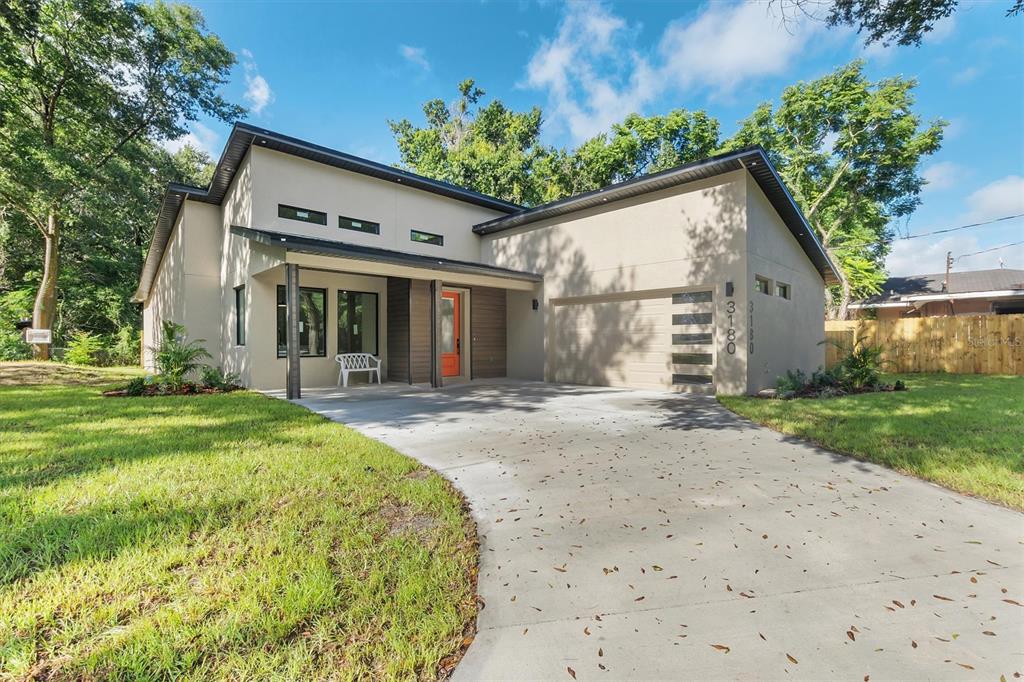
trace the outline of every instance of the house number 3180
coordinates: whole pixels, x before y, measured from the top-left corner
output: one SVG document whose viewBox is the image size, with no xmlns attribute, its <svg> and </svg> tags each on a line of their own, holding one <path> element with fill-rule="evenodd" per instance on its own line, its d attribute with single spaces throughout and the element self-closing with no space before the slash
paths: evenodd
<svg viewBox="0 0 1024 682">
<path fill-rule="evenodd" d="M 735 302 L 730 300 L 726 304 L 726 312 L 728 316 L 728 328 L 726 331 L 726 351 L 730 354 L 735 354 L 736 348 L 735 339 L 736 341 L 736 331 L 734 325 L 734 317 L 736 310 Z"/>
</svg>

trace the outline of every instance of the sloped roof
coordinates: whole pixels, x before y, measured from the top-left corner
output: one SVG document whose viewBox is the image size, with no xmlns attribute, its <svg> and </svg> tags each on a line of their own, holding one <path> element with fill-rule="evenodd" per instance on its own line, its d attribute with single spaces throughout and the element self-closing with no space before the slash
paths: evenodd
<svg viewBox="0 0 1024 682">
<path fill-rule="evenodd" d="M 624 199 L 743 169 L 750 173 L 827 284 L 837 284 L 839 280 L 837 271 L 762 147 L 752 146 L 594 190 L 482 222 L 474 226 L 474 232 L 483 235 L 497 233 Z"/>
<path fill-rule="evenodd" d="M 857 303 L 868 305 L 899 301 L 902 297 L 941 294 L 945 293 L 954 294 L 976 293 L 994 291 L 1021 290 L 1024 294 L 1024 270 L 1010 269 L 991 269 L 961 272 L 951 272 L 948 290 L 943 290 L 944 273 L 916 275 L 889 278 L 882 286 L 882 292 Z"/>
</svg>

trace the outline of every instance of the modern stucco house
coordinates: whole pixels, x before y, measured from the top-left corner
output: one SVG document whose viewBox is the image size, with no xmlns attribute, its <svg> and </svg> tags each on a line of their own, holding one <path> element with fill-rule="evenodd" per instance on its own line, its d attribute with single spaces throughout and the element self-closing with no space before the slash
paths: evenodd
<svg viewBox="0 0 1024 682">
<path fill-rule="evenodd" d="M 957 272 L 916 275 L 888 278 L 877 295 L 852 303 L 849 308 L 862 317 L 869 315 L 881 320 L 908 318 L 1024 313 L 1024 269 L 995 269 Z"/>
<path fill-rule="evenodd" d="M 369 352 L 381 358 L 386 381 L 433 384 L 497 377 L 656 389 L 745 393 L 769 386 L 788 368 L 811 370 L 823 363 L 823 288 L 837 279 L 833 267 L 761 148 L 744 149 L 530 209 L 246 124 L 235 125 L 209 187 L 168 186 L 136 295 L 144 310 L 144 346 L 154 345 L 162 319 L 184 323 L 193 338 L 204 338 L 214 360 L 254 389 L 331 385 L 337 381 L 337 352 Z"/>
</svg>

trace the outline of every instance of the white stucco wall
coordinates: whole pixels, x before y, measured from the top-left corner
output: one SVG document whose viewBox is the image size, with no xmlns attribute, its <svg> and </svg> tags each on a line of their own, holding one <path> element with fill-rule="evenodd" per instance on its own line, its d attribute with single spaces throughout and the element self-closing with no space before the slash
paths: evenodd
<svg viewBox="0 0 1024 682">
<path fill-rule="evenodd" d="M 473 225 L 505 214 L 417 189 L 324 165 L 272 150 L 255 147 L 250 150 L 253 181 L 251 227 L 425 255 L 472 261 L 479 257 L 479 238 L 471 229 Z M 278 204 L 325 212 L 328 217 L 326 226 L 278 217 Z M 381 228 L 378 236 L 337 227 L 339 216 L 378 222 Z M 409 237 L 411 228 L 445 236 L 443 246 L 412 242 Z"/>
<path fill-rule="evenodd" d="M 753 310 L 753 351 L 748 360 L 748 393 L 775 386 L 777 378 L 790 369 L 800 369 L 809 374 L 825 362 L 824 333 L 824 281 L 792 233 L 778 215 L 753 178 L 747 178 L 748 241 L 747 278 Z M 771 296 L 754 292 L 755 274 L 772 280 Z M 791 295 L 789 300 L 775 296 L 776 282 L 789 283 Z"/>
</svg>

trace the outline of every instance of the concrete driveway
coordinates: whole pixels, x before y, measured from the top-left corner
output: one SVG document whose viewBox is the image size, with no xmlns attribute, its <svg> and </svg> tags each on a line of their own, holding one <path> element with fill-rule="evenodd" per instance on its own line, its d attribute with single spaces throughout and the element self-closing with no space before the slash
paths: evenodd
<svg viewBox="0 0 1024 682">
<path fill-rule="evenodd" d="M 484 602 L 477 637 L 456 672 L 456 679 L 850 679 L 1013 679 L 1024 667 L 1024 515 L 797 442 L 733 416 L 709 398 L 624 390 L 512 383 L 456 387 L 434 392 L 401 389 L 351 397 L 310 396 L 300 403 L 387 443 L 443 473 L 463 491 L 471 503 L 481 537 L 480 595 Z"/>
</svg>

